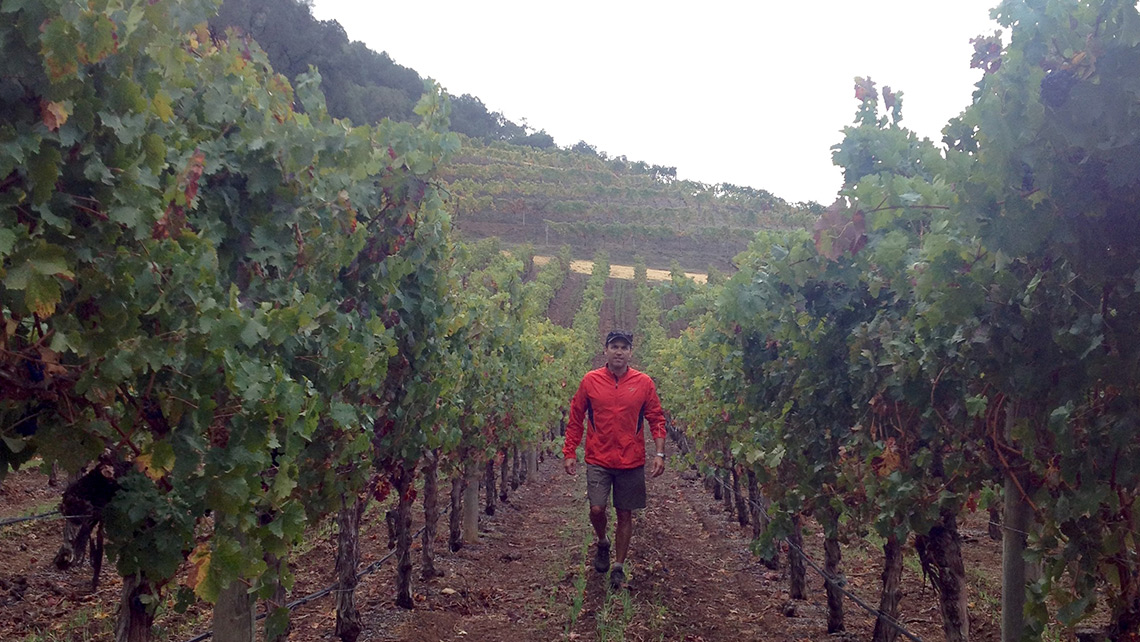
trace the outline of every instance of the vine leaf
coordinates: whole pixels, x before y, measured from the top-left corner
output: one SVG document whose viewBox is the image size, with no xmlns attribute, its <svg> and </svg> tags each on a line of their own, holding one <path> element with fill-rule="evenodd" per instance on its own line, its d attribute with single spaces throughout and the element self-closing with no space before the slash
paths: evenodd
<svg viewBox="0 0 1140 642">
<path fill-rule="evenodd" d="M 43 123 L 50 131 L 58 131 L 60 127 L 66 123 L 70 114 L 67 105 L 61 102 L 45 101 L 41 105 L 41 110 Z"/>
<path fill-rule="evenodd" d="M 187 577 L 187 585 L 200 599 L 211 601 L 217 597 L 211 594 L 210 588 L 213 583 L 204 581 L 209 572 L 211 563 L 211 554 L 208 543 L 204 542 L 198 545 L 191 554 L 189 560 L 191 565 Z"/>
<path fill-rule="evenodd" d="M 855 255 L 867 244 L 864 212 L 857 210 L 849 216 L 840 198 L 834 204 L 827 208 L 814 225 L 814 240 L 817 251 L 822 255 L 833 261 L 845 252 Z"/>
</svg>

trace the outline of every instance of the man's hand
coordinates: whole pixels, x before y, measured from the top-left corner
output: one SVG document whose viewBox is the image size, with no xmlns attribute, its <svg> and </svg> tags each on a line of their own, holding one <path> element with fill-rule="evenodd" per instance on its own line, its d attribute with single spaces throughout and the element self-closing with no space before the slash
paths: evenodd
<svg viewBox="0 0 1140 642">
<path fill-rule="evenodd" d="M 651 477 L 658 477 L 664 472 L 665 468 L 665 462 L 663 457 L 654 456 L 653 461 L 651 473 Z"/>
<path fill-rule="evenodd" d="M 576 458 L 564 458 L 564 469 L 568 475 L 574 475 L 576 470 Z"/>
</svg>

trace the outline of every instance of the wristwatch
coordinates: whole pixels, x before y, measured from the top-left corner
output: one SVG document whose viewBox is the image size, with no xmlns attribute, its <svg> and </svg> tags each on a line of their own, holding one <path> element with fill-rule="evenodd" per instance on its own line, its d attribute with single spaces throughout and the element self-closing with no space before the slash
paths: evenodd
<svg viewBox="0 0 1140 642">
<path fill-rule="evenodd" d="M 659 457 L 663 459 L 666 457 L 665 453 L 661 452 L 657 452 L 655 457 Z"/>
</svg>

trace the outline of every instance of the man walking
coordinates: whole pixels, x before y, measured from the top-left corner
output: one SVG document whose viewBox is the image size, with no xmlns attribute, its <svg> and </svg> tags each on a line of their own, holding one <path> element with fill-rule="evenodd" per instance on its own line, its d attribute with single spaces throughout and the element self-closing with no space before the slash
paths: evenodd
<svg viewBox="0 0 1140 642">
<path fill-rule="evenodd" d="M 610 577 L 611 588 L 620 589 L 625 583 L 624 565 L 632 533 L 632 511 L 646 506 L 645 468 L 646 458 L 643 421 L 648 421 L 656 450 L 652 463 L 652 476 L 656 477 L 664 472 L 665 420 L 655 385 L 650 377 L 629 367 L 633 341 L 631 333 L 616 330 L 609 333 L 605 342 L 605 366 L 589 372 L 584 376 L 572 400 L 563 451 L 565 471 L 572 476 L 576 469 L 576 451 L 582 437 L 584 420 L 588 418 L 585 445 L 585 456 L 590 517 L 597 539 L 594 566 L 598 573 L 609 571 L 611 543 L 607 538 L 607 509 L 611 491 L 617 520 L 614 539 L 616 559 Z"/>
</svg>

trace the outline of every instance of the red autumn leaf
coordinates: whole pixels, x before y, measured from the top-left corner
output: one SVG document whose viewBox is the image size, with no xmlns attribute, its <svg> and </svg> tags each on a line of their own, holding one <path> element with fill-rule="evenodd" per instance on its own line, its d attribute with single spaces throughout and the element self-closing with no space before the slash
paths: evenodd
<svg viewBox="0 0 1140 642">
<path fill-rule="evenodd" d="M 69 116 L 66 106 L 62 103 L 56 102 L 43 101 L 41 104 L 41 112 L 43 122 L 48 129 L 52 131 L 58 131 L 61 126 L 65 124 Z"/>
</svg>

